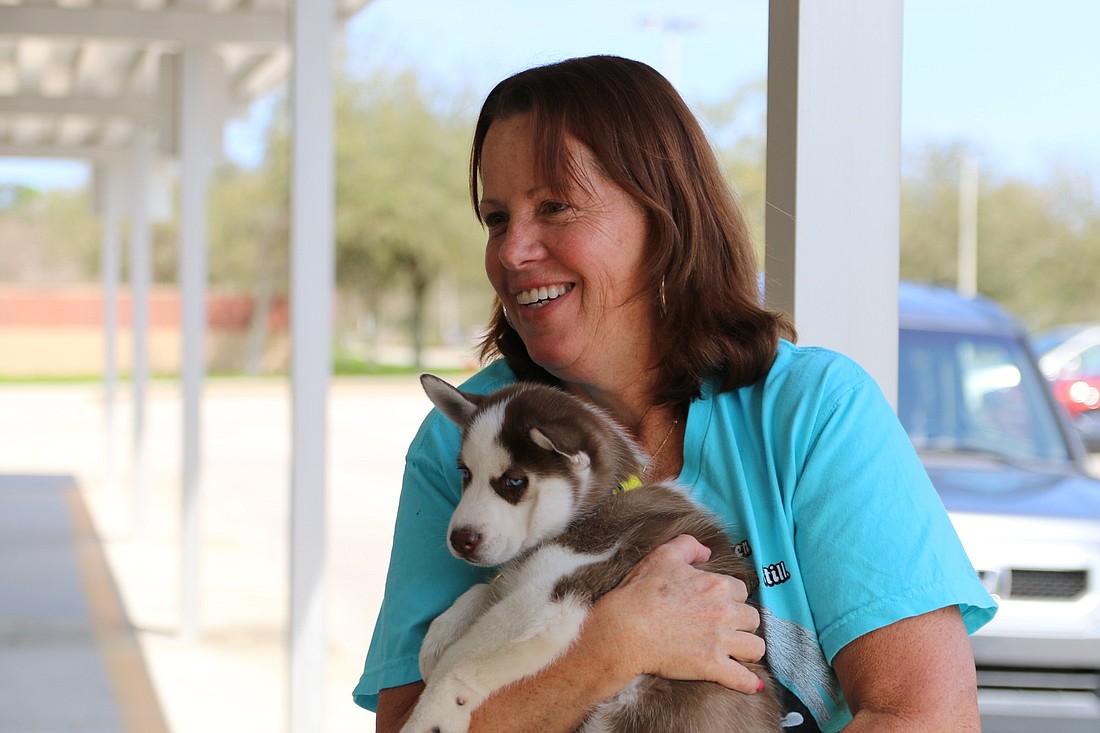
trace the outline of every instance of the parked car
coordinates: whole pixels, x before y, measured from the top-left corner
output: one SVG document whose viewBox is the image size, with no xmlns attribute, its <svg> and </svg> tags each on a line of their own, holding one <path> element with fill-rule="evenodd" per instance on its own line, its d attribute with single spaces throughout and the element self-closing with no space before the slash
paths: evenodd
<svg viewBox="0 0 1100 733">
<path fill-rule="evenodd" d="M 1065 411 L 1058 407 L 1022 326 L 994 303 L 981 298 L 969 299 L 947 290 L 902 283 L 899 301 L 899 414 L 986 588 L 1000 599 L 997 617 L 971 638 L 978 671 L 979 701 L 985 733 L 1100 731 L 1100 481 L 1087 475 L 1085 450 Z"/>
<path fill-rule="evenodd" d="M 1035 348 L 1040 355 L 1040 367 L 1053 386 L 1056 397 L 1067 409 L 1090 451 L 1100 451 L 1100 323 L 1085 323 L 1060 326 L 1040 333 L 1034 339 Z"/>
</svg>

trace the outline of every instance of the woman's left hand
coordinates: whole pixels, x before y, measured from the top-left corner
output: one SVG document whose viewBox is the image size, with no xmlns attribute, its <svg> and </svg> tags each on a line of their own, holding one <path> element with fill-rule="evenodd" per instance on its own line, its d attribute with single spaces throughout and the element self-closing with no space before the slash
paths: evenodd
<svg viewBox="0 0 1100 733">
<path fill-rule="evenodd" d="M 624 639 L 620 647 L 633 674 L 650 674 L 669 679 L 712 681 L 745 693 L 755 693 L 762 681 L 742 663 L 760 661 L 765 651 L 764 641 L 755 633 L 760 623 L 759 611 L 746 603 L 747 589 L 744 583 L 732 577 L 701 571 L 696 566 L 709 560 L 710 550 L 688 535 L 682 535 L 654 550 L 629 573 L 616 589 L 604 596 L 593 611 L 607 619 Z"/>
</svg>

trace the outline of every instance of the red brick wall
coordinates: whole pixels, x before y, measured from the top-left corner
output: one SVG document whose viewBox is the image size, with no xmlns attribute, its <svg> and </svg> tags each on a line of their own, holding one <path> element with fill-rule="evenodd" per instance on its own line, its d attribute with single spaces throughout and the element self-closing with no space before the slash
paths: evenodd
<svg viewBox="0 0 1100 733">
<path fill-rule="evenodd" d="M 103 326 L 104 304 L 101 288 L 91 286 L 46 286 L 40 287 L 0 285 L 0 327 L 82 327 L 99 328 Z M 253 302 L 251 296 L 225 293 L 207 293 L 207 320 L 209 328 L 216 330 L 246 330 L 251 317 Z M 181 321 L 181 301 L 176 288 L 156 287 L 151 290 L 149 297 L 149 322 L 151 328 L 178 328 Z M 267 318 L 269 331 L 284 331 L 287 327 L 288 317 L 286 300 L 280 300 Z M 120 288 L 118 298 L 118 317 L 120 327 L 130 327 L 132 302 L 128 288 Z"/>
<path fill-rule="evenodd" d="M 39 287 L 0 285 L 0 376 L 85 375 L 101 373 L 105 363 L 102 291 L 97 286 L 57 286 Z M 207 368 L 232 371 L 242 368 L 253 304 L 251 297 L 224 293 L 210 293 L 207 297 L 207 329 L 204 348 Z M 181 302 L 176 288 L 159 286 L 151 291 L 149 299 L 149 330 L 147 344 L 151 366 L 155 373 L 174 373 L 179 369 L 181 342 Z M 279 302 L 269 315 L 268 329 L 262 361 L 264 370 L 285 369 L 288 340 L 288 314 L 285 300 Z M 131 324 L 132 304 L 128 289 L 120 289 L 118 300 L 118 338 L 116 344 L 116 364 L 124 372 L 128 370 L 132 354 Z"/>
</svg>

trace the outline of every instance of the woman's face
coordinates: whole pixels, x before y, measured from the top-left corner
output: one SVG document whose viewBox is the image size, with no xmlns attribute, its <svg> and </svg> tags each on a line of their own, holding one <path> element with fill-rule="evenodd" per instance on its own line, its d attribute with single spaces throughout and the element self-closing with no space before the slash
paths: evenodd
<svg viewBox="0 0 1100 733">
<path fill-rule="evenodd" d="M 611 387 L 608 379 L 627 378 L 630 364 L 643 369 L 649 365 L 654 298 L 643 290 L 647 230 L 645 214 L 628 194 L 604 176 L 587 147 L 569 138 L 566 147 L 585 186 L 573 186 L 557 197 L 535 174 L 533 138 L 529 115 L 518 115 L 492 122 L 484 141 L 481 162 L 483 195 L 479 208 L 487 227 L 486 270 L 491 283 L 533 360 L 563 381 Z"/>
</svg>

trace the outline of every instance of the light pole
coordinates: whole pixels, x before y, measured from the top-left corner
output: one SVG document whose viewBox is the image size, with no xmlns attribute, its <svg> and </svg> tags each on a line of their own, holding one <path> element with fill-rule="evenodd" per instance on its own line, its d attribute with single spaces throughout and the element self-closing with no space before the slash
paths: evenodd
<svg viewBox="0 0 1100 733">
<path fill-rule="evenodd" d="M 648 15 L 641 20 L 641 26 L 646 29 L 655 29 L 663 33 L 663 73 L 674 87 L 679 87 L 681 79 L 682 38 L 685 33 L 702 28 L 702 23 L 696 19 L 680 17 Z"/>
</svg>

